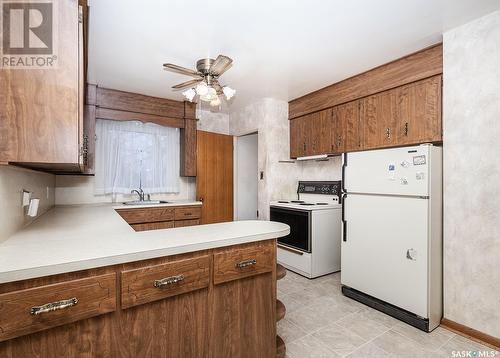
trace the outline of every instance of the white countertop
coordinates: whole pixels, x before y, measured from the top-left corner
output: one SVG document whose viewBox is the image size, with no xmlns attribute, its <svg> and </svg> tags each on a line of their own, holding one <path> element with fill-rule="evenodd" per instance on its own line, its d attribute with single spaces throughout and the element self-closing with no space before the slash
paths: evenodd
<svg viewBox="0 0 500 358">
<path fill-rule="evenodd" d="M 0 244 L 0 283 L 8 282 L 134 261 L 244 243 L 281 237 L 287 235 L 290 229 L 288 225 L 276 222 L 252 220 L 139 232 L 135 232 L 119 215 L 110 204 L 94 205 L 58 206 L 43 215 L 30 225 Z"/>
</svg>

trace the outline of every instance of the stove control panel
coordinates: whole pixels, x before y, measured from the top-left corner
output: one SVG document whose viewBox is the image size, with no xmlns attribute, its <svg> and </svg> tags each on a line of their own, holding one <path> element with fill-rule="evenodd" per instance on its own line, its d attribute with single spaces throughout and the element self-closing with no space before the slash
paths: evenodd
<svg viewBox="0 0 500 358">
<path fill-rule="evenodd" d="M 299 181 L 297 193 L 312 194 L 335 195 L 340 196 L 341 192 L 341 181 Z"/>
</svg>

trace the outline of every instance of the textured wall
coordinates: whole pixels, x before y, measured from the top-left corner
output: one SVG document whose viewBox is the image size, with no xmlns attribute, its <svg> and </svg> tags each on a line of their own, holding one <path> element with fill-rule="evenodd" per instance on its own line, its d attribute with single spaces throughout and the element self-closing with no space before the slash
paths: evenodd
<svg viewBox="0 0 500 358">
<path fill-rule="evenodd" d="M 196 116 L 198 119 L 197 125 L 197 129 L 199 130 L 217 133 L 224 134 L 229 134 L 229 114 L 221 112 L 213 112 L 206 110 L 197 110 Z"/>
<path fill-rule="evenodd" d="M 444 214 L 444 317 L 499 338 L 500 336 L 500 161 L 499 157 L 500 147 L 500 12 L 495 12 L 444 34 Z"/>
<path fill-rule="evenodd" d="M 269 219 L 269 202 L 273 200 L 296 198 L 297 180 L 339 180 L 341 173 L 341 165 L 340 156 L 323 162 L 315 162 L 283 163 L 279 161 L 289 160 L 289 137 L 288 106 L 287 102 L 269 98 L 265 98 L 238 111 L 230 114 L 229 128 L 231 134 L 237 136 L 258 131 L 258 170 L 264 172 L 264 180 L 259 180 L 258 189 L 258 206 L 261 219 Z"/>
<path fill-rule="evenodd" d="M 24 189 L 33 193 L 32 198 L 39 198 L 40 200 L 38 215 L 39 216 L 54 206 L 54 196 L 55 176 L 50 174 L 43 173 L 10 166 L 0 166 L 0 242 L 6 239 L 18 230 L 32 222 L 37 218 L 32 218 L 25 215 L 27 208 L 22 208 L 22 190 Z M 49 189 L 47 194 L 47 187 Z"/>
</svg>

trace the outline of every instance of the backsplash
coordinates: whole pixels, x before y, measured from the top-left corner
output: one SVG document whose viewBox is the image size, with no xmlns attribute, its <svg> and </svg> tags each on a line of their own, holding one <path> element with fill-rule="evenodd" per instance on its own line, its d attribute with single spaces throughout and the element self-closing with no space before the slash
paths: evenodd
<svg viewBox="0 0 500 358">
<path fill-rule="evenodd" d="M 125 195 L 121 194 L 107 195 L 94 195 L 94 176 L 82 176 L 58 175 L 56 178 L 55 190 L 56 194 L 56 205 L 86 204 L 97 203 L 105 203 L 120 202 L 132 200 L 137 200 L 137 195 Z M 196 182 L 194 178 L 184 177 L 180 177 L 180 189 L 179 193 L 171 194 L 152 194 L 151 197 L 154 200 L 194 200 L 196 195 Z"/>
<path fill-rule="evenodd" d="M 0 166 L 0 242 L 5 240 L 18 230 L 37 219 L 25 215 L 27 208 L 22 208 L 22 190 L 24 189 L 33 193 L 31 197 L 40 199 L 38 214 L 40 216 L 54 206 L 55 200 L 55 195 L 54 191 L 55 185 L 55 175 L 10 166 Z"/>
</svg>

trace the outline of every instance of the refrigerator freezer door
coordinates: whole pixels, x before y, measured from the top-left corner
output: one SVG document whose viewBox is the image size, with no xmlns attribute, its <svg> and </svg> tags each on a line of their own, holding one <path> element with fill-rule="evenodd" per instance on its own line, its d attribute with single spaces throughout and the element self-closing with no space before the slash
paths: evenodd
<svg viewBox="0 0 500 358">
<path fill-rule="evenodd" d="M 341 244 L 341 282 L 345 285 L 409 311 L 425 318 L 428 318 L 428 287 L 427 283 L 428 237 L 428 200 L 424 199 L 371 195 L 348 194 L 345 199 L 345 219 L 347 227 L 345 240 Z"/>
<path fill-rule="evenodd" d="M 344 191 L 351 193 L 368 193 L 394 195 L 429 196 L 429 166 L 431 149 L 429 145 L 418 146 L 369 151 L 350 153 L 347 154 L 347 161 L 344 165 Z"/>
</svg>

